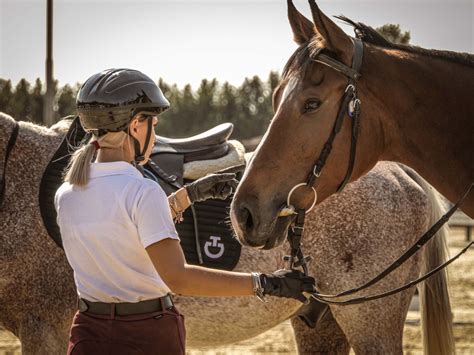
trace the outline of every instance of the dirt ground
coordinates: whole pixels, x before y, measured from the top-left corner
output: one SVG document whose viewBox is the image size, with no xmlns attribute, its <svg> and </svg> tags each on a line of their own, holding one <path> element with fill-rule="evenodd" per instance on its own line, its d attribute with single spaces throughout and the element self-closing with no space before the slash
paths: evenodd
<svg viewBox="0 0 474 355">
<path fill-rule="evenodd" d="M 451 299 L 454 315 L 454 331 L 457 354 L 466 354 L 474 355 L 474 250 L 471 249 L 457 260 L 448 268 Z M 254 338 L 227 346 L 211 349 L 189 349 L 188 355 L 226 355 L 249 354 L 296 354 L 296 346 L 290 322 L 288 321 Z M 421 331 L 419 323 L 419 313 L 416 309 L 409 312 L 404 332 L 404 353 L 408 355 L 422 354 Z M 22 352 L 19 340 L 10 333 L 0 330 L 0 355 L 18 355 Z M 453 255 L 461 250 L 466 243 L 463 229 L 453 229 L 450 234 L 449 242 L 450 254 Z"/>
</svg>

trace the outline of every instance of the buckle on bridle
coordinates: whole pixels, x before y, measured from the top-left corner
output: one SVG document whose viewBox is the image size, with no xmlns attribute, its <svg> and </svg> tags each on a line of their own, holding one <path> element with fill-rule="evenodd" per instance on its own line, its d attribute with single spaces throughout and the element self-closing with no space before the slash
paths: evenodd
<svg viewBox="0 0 474 355">
<path fill-rule="evenodd" d="M 360 107 L 361 103 L 360 99 L 356 98 L 349 102 L 348 113 L 349 117 L 352 118 L 357 114 L 360 112 Z"/>
<path fill-rule="evenodd" d="M 319 165 L 317 163 L 313 168 L 313 175 L 317 178 L 319 178 L 321 174 L 322 171 Z"/>
<path fill-rule="evenodd" d="M 355 85 L 353 84 L 348 84 L 345 90 L 345 92 L 346 94 L 349 90 L 350 88 L 352 91 L 352 92 L 354 95 L 354 97 L 356 92 Z"/>
</svg>

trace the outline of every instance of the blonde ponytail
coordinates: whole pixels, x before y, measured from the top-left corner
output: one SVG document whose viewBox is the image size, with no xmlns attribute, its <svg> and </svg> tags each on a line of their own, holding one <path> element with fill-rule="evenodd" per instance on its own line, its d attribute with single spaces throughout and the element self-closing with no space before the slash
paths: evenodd
<svg viewBox="0 0 474 355">
<path fill-rule="evenodd" d="M 83 187 L 88 184 L 89 178 L 90 166 L 95 156 L 96 150 L 96 146 L 92 142 L 97 141 L 100 147 L 100 148 L 119 149 L 123 150 L 123 146 L 127 135 L 125 132 L 109 132 L 97 139 L 93 137 L 87 142 L 81 146 L 73 153 L 65 171 L 64 177 L 64 181 L 66 181 L 73 185 Z"/>
</svg>

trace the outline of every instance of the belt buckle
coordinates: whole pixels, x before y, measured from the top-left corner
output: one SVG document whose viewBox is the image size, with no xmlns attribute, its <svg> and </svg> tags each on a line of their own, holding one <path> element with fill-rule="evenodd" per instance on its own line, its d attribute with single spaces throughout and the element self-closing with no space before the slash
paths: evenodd
<svg viewBox="0 0 474 355">
<path fill-rule="evenodd" d="M 167 299 L 169 304 L 168 307 L 164 308 L 167 310 L 170 309 L 174 307 L 174 304 L 173 299 L 169 293 L 165 296 L 165 299 Z M 163 304 L 165 303 L 164 301 Z"/>
<path fill-rule="evenodd" d="M 87 304 L 83 299 L 79 298 L 78 301 L 78 306 L 79 312 L 86 312 L 88 309 L 89 308 Z"/>
</svg>

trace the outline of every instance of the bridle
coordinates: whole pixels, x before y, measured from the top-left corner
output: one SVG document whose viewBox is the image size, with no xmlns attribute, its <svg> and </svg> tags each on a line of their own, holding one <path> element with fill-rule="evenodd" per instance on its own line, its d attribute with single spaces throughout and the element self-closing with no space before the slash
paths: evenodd
<svg viewBox="0 0 474 355">
<path fill-rule="evenodd" d="M 290 202 L 292 194 L 300 187 L 307 186 L 313 190 L 314 198 L 311 207 L 305 212 L 308 213 L 315 207 L 317 200 L 317 194 L 314 186 L 317 180 L 320 176 L 327 160 L 331 152 L 333 143 L 337 135 L 340 131 L 345 117 L 347 117 L 351 120 L 352 126 L 351 143 L 348 167 L 344 178 L 338 187 L 337 192 L 341 192 L 349 181 L 353 171 L 356 153 L 359 126 L 361 101 L 357 96 L 357 81 L 361 76 L 360 71 L 363 55 L 363 42 L 358 38 L 353 38 L 354 46 L 354 54 L 351 68 L 342 63 L 325 54 L 319 54 L 311 60 L 325 65 L 339 72 L 348 78 L 348 82 L 344 92 L 339 110 L 331 132 L 327 140 L 324 145 L 320 154 L 310 173 L 307 178 L 306 182 L 295 185 L 290 191 L 287 198 L 287 205 L 291 206 Z"/>
<path fill-rule="evenodd" d="M 296 214 L 293 224 L 288 231 L 288 238 L 291 248 L 291 255 L 285 257 L 285 260 L 290 262 L 291 268 L 302 267 L 305 273 L 307 273 L 307 263 L 312 259 L 309 257 L 304 257 L 300 248 L 301 240 L 304 228 L 305 215 L 311 211 L 315 206 L 317 201 L 317 193 L 314 186 L 318 178 L 320 177 L 328 157 L 331 152 L 333 143 L 342 126 L 343 121 L 346 116 L 350 118 L 352 123 L 351 147 L 348 167 L 344 178 L 336 191 L 341 192 L 349 181 L 353 171 L 356 153 L 360 114 L 360 108 L 361 102 L 357 95 L 357 81 L 361 76 L 360 71 L 363 55 L 363 42 L 358 38 L 353 38 L 354 46 L 354 54 L 352 62 L 352 67 L 348 67 L 344 64 L 323 53 L 319 54 L 311 60 L 325 65 L 343 74 L 349 79 L 342 98 L 342 101 L 331 132 L 317 160 L 307 178 L 306 182 L 295 185 L 290 191 L 287 198 L 287 208 L 291 208 L 291 196 L 298 188 L 306 186 L 311 188 L 314 195 L 313 201 L 309 209 L 304 209 L 292 210 L 292 214 Z"/>
<path fill-rule="evenodd" d="M 2 171 L 0 175 L 0 210 L 3 206 L 4 201 L 6 184 L 5 177 L 8 160 L 10 154 L 16 142 L 19 130 L 19 123 L 16 121 L 14 121 L 14 126 L 7 145 L 6 147 L 4 160 L 1 164 Z"/>
<path fill-rule="evenodd" d="M 354 167 L 360 122 L 361 102 L 357 95 L 357 81 L 361 76 L 360 71 L 363 55 L 363 41 L 359 38 L 352 38 L 354 45 L 354 54 L 351 68 L 335 59 L 322 53 L 311 59 L 316 62 L 321 63 L 339 72 L 347 77 L 348 81 L 337 116 L 330 134 L 317 160 L 308 176 L 306 182 L 295 185 L 290 191 L 287 198 L 287 206 L 282 209 L 285 213 L 280 212 L 280 216 L 293 215 L 293 220 L 288 230 L 287 238 L 290 244 L 291 250 L 290 255 L 284 257 L 284 260 L 289 262 L 291 269 L 302 268 L 304 273 L 308 274 L 308 262 L 312 260 L 310 256 L 304 256 L 300 246 L 304 230 L 305 216 L 315 207 L 317 200 L 317 193 L 314 187 L 325 165 L 327 159 L 331 152 L 334 140 L 340 131 L 344 119 L 347 115 L 351 119 L 352 125 L 351 144 L 349 162 L 345 177 L 339 186 L 337 192 L 342 191 L 350 179 Z M 392 295 L 414 286 L 442 269 L 454 261 L 474 244 L 472 241 L 455 256 L 419 278 L 397 288 L 378 294 L 341 300 L 332 299 L 354 294 L 375 284 L 394 271 L 413 255 L 435 235 L 462 203 L 471 191 L 474 185 L 470 185 L 463 197 L 402 255 L 383 271 L 363 285 L 335 294 L 323 294 L 316 292 L 311 296 L 321 303 L 343 305 L 355 304 L 377 299 Z M 291 197 L 295 190 L 305 186 L 311 188 L 314 195 L 314 199 L 309 209 L 295 209 L 291 204 Z"/>
</svg>

